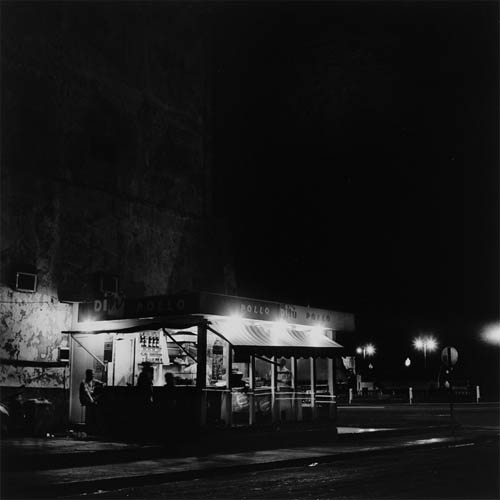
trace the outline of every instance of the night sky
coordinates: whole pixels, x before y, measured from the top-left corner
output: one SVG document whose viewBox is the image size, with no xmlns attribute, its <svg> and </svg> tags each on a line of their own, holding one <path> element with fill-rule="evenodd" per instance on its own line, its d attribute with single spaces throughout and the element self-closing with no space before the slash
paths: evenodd
<svg viewBox="0 0 500 500">
<path fill-rule="evenodd" d="M 457 345 L 461 353 L 468 351 L 471 359 L 482 354 L 477 329 L 498 317 L 499 300 L 498 51 L 498 3 L 475 2 L 348 2 L 218 3 L 215 12 L 215 126 L 214 159 L 216 174 L 216 213 L 227 220 L 233 239 L 239 295 L 356 312 L 357 338 L 376 341 L 380 359 L 411 351 L 410 338 L 422 331 L 434 331 L 441 344 Z M 489 355 L 498 364 L 498 351 Z"/>
</svg>

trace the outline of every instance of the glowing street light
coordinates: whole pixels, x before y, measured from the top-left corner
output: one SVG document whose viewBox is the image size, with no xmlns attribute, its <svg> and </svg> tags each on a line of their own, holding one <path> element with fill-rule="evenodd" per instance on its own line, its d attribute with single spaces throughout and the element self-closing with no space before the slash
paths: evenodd
<svg viewBox="0 0 500 500">
<path fill-rule="evenodd" d="M 426 363 L 427 351 L 432 352 L 437 348 L 437 341 L 432 337 L 418 337 L 413 341 L 414 347 L 418 350 L 423 350 L 424 356 L 424 368 L 426 367 Z"/>
<path fill-rule="evenodd" d="M 496 323 L 497 324 L 491 324 L 484 327 L 481 333 L 481 336 L 483 340 L 491 344 L 496 344 L 500 346 L 500 324 Z"/>
<path fill-rule="evenodd" d="M 358 347 L 356 350 L 357 355 L 358 354 L 362 354 L 364 359 L 368 356 L 372 356 L 374 355 L 376 351 L 375 347 L 371 344 L 366 344 L 368 345 Z"/>
</svg>

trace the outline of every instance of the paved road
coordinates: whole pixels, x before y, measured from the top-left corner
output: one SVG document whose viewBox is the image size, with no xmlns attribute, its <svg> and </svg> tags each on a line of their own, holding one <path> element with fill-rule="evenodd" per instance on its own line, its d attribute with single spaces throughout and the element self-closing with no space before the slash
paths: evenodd
<svg viewBox="0 0 500 500">
<path fill-rule="evenodd" d="M 367 405 L 339 406 L 338 411 L 338 426 L 377 427 L 394 427 L 448 424 L 450 420 L 449 404 L 439 404 L 389 405 Z M 455 421 L 463 426 L 482 427 L 496 429 L 500 428 L 500 407 L 498 403 L 490 404 L 462 404 L 455 404 L 453 410 Z"/>
<path fill-rule="evenodd" d="M 500 495 L 499 474 L 499 443 L 497 435 L 489 437 L 486 441 L 456 445 L 438 449 L 427 448 L 380 455 L 371 455 L 337 461 L 329 464 L 312 464 L 302 467 L 247 473 L 209 479 L 198 479 L 144 487 L 130 488 L 84 495 L 101 498 L 145 498 L 206 499 L 216 498 L 225 499 L 262 499 L 285 498 L 294 499 L 315 498 L 357 499 L 498 499 Z"/>
</svg>

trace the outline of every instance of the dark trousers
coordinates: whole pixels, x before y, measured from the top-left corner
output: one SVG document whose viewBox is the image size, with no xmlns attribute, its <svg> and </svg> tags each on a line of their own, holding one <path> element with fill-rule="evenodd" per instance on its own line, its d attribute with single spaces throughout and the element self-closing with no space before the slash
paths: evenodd
<svg viewBox="0 0 500 500">
<path fill-rule="evenodd" d="M 97 431 L 98 426 L 97 424 L 98 418 L 97 414 L 98 410 L 96 404 L 85 405 L 85 419 L 86 429 L 88 433 L 93 433 Z"/>
</svg>

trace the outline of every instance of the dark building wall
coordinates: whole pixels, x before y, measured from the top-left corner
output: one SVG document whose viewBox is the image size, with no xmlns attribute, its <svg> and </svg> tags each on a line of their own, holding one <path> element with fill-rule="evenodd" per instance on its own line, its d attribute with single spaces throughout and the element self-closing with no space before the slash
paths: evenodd
<svg viewBox="0 0 500 500">
<path fill-rule="evenodd" d="M 71 306 L 64 301 L 89 299 L 95 297 L 95 273 L 119 275 L 121 289 L 127 297 L 171 293 L 189 288 L 235 293 L 228 238 L 223 224 L 212 216 L 211 114 L 211 23 L 209 10 L 200 4 L 175 3 L 95 2 L 3 2 L 2 7 L 1 45 L 2 57 L 2 169 L 0 301 L 0 358 L 55 361 L 58 347 L 67 340 L 59 333 L 71 325 Z M 20 369 L 7 365 L 2 367 L 0 383 L 33 382 L 60 387 L 64 379 L 60 368 Z M 36 294 L 14 292 L 11 279 L 15 270 L 37 271 L 39 282 Z"/>
</svg>

